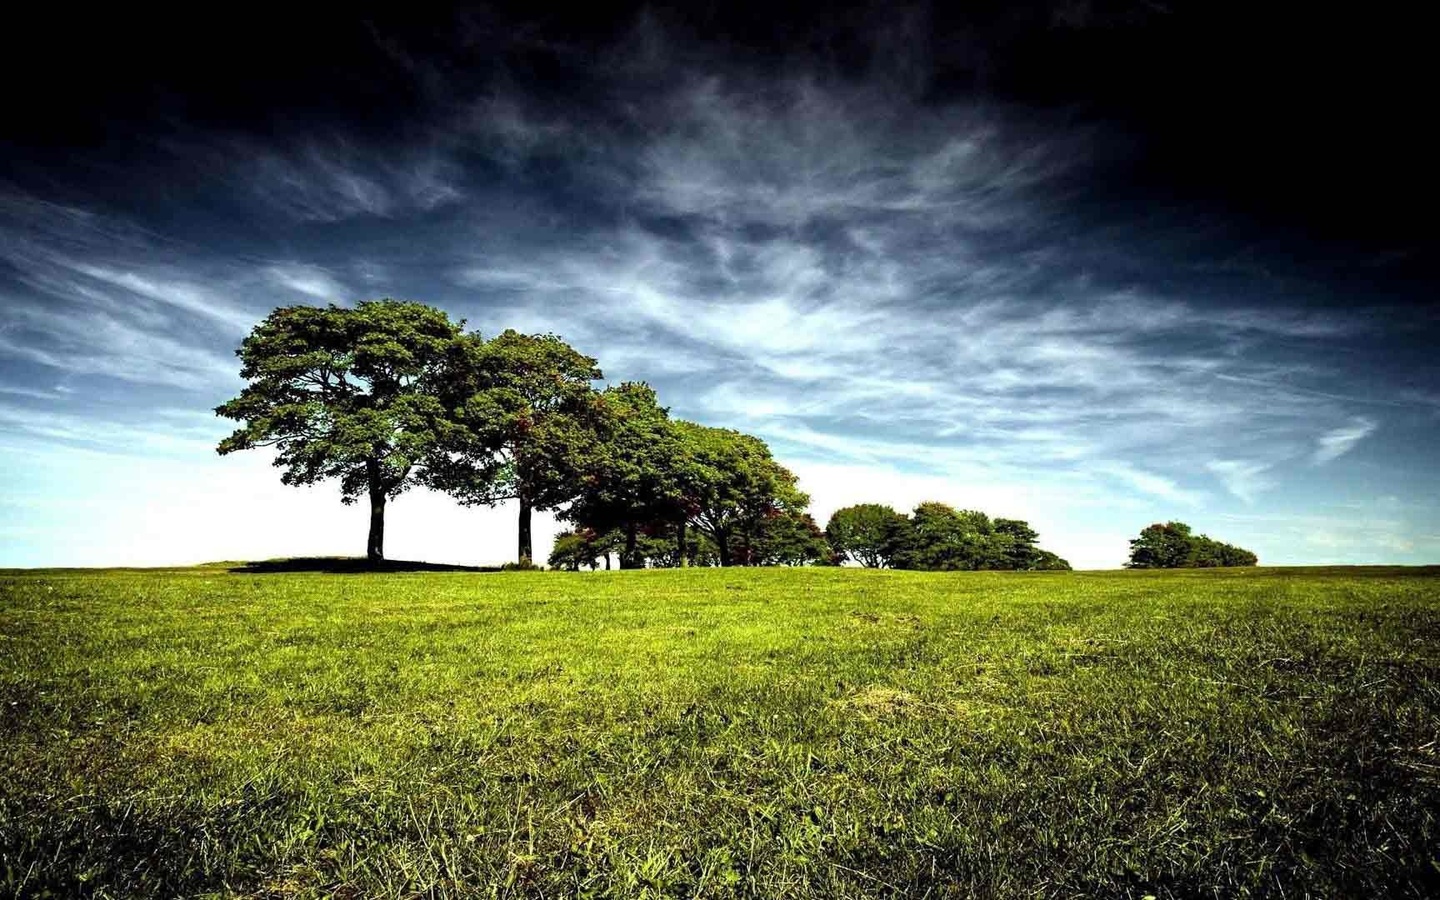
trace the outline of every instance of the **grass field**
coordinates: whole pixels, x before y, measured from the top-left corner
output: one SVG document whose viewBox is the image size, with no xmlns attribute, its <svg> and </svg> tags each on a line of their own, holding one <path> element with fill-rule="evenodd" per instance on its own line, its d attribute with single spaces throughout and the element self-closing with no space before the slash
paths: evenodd
<svg viewBox="0 0 1440 900">
<path fill-rule="evenodd" d="M 203 569 L 0 572 L 0 895 L 860 897 L 1211 896 L 1437 896 L 1440 883 L 1440 569 L 1343 569 L 1096 573 L 903 573 L 821 569 L 534 573 L 241 574 Z"/>
</svg>

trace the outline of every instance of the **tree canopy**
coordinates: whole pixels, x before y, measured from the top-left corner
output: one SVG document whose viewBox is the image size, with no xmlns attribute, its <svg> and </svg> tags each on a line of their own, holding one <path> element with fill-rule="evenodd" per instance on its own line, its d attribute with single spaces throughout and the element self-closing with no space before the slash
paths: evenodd
<svg viewBox="0 0 1440 900">
<path fill-rule="evenodd" d="M 426 483 L 469 505 L 492 505 L 509 499 L 518 501 L 517 558 L 523 565 L 533 558 L 532 510 L 553 510 L 575 498 L 588 459 L 598 452 L 598 406 L 593 382 L 603 377 L 595 359 L 580 353 L 553 334 L 527 335 L 509 329 L 488 341 L 475 332 L 454 341 L 437 392 L 448 418 L 426 468 Z"/>
<path fill-rule="evenodd" d="M 810 498 L 799 490 L 796 475 L 774 460 L 767 445 L 759 438 L 729 429 L 713 428 L 682 420 L 677 423 L 689 459 L 683 487 L 689 522 L 714 542 L 721 566 L 733 563 L 750 564 L 754 561 L 755 544 L 765 519 L 789 512 L 803 512 Z"/>
<path fill-rule="evenodd" d="M 815 564 L 829 565 L 838 562 L 837 554 L 833 551 L 823 532 L 810 514 L 794 510 L 783 510 L 763 517 L 750 544 L 749 564 L 799 566 Z"/>
<path fill-rule="evenodd" d="M 1211 539 L 1205 535 L 1194 535 L 1190 526 L 1183 522 L 1154 523 L 1141 531 L 1139 536 L 1130 542 L 1131 554 L 1125 567 L 1140 569 L 1171 568 L 1199 568 L 1256 566 L 1259 558 L 1251 551 Z"/>
<path fill-rule="evenodd" d="M 443 429 L 443 408 L 435 393 L 462 325 L 451 322 L 445 313 L 424 304 L 388 300 L 362 302 L 355 308 L 294 306 L 276 309 L 253 329 L 236 352 L 242 362 L 241 377 L 249 382 L 239 395 L 214 409 L 219 416 L 244 423 L 217 446 L 220 454 L 261 447 L 274 447 L 284 484 L 305 485 L 332 478 L 339 479 L 343 503 L 351 503 L 367 495 L 372 506 L 366 556 L 374 562 L 384 558 L 384 504 L 411 484 L 413 475 L 433 449 Z"/>
<path fill-rule="evenodd" d="M 581 464 L 576 496 L 562 517 L 598 533 L 619 530 L 623 540 L 620 551 L 621 568 L 634 568 L 642 564 L 637 545 L 643 531 L 654 531 L 657 526 L 683 526 L 688 518 L 685 486 L 696 481 L 682 431 L 669 419 L 667 410 L 659 405 L 654 389 L 643 383 L 626 382 L 601 392 L 595 424 L 599 433 L 588 458 Z"/>
<path fill-rule="evenodd" d="M 868 568 L 880 568 L 890 565 L 890 554 L 894 547 L 897 532 L 908 525 L 907 517 L 885 504 L 867 503 L 842 508 L 833 513 L 825 529 L 825 535 L 835 553 L 848 558 Z"/>
<path fill-rule="evenodd" d="M 887 553 L 892 567 L 900 569 L 947 570 L 1014 570 L 1069 569 L 1069 564 L 1052 553 L 1038 549 L 1035 543 L 1039 536 L 1025 521 L 1005 518 L 992 519 L 985 513 L 974 510 L 958 510 L 946 504 L 926 501 L 918 505 L 910 517 L 892 531 Z"/>
</svg>

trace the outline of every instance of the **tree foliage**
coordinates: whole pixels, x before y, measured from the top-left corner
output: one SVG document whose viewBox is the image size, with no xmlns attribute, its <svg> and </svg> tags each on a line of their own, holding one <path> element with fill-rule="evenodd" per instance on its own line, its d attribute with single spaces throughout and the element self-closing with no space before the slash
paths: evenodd
<svg viewBox="0 0 1440 900">
<path fill-rule="evenodd" d="M 761 519 L 749 549 L 750 555 L 744 563 L 754 565 L 773 565 L 798 566 L 834 563 L 836 555 L 823 532 L 810 514 L 793 509 L 776 512 Z M 743 544 L 732 549 L 737 553 L 743 552 Z"/>
<path fill-rule="evenodd" d="M 825 529 L 825 535 L 834 553 L 855 561 L 868 568 L 878 568 L 890 565 L 890 553 L 895 546 L 897 532 L 909 526 L 906 517 L 888 505 L 868 503 L 842 508 L 833 513 Z"/>
<path fill-rule="evenodd" d="M 367 495 L 372 505 L 367 557 L 382 560 L 385 502 L 405 490 L 443 432 L 443 408 L 435 393 L 461 324 L 452 323 L 443 312 L 420 303 L 384 300 L 363 302 L 354 308 L 293 306 L 276 309 L 253 329 L 236 352 L 242 362 L 241 377 L 249 382 L 238 396 L 214 409 L 217 415 L 244 423 L 217 446 L 220 454 L 261 447 L 274 447 L 284 484 L 305 485 L 332 478 L 339 480 L 343 503 L 351 503 Z"/>
<path fill-rule="evenodd" d="M 943 503 L 927 502 L 918 505 L 904 524 L 894 529 L 887 551 L 893 568 L 948 571 L 955 570 L 1057 570 L 1070 568 L 1068 563 L 1053 554 L 1035 547 L 1038 534 L 1024 521 L 1004 518 L 992 519 L 985 513 L 973 510 L 957 510 Z"/>
<path fill-rule="evenodd" d="M 583 566 L 595 570 L 603 563 L 606 569 L 610 568 L 608 556 L 618 548 L 618 536 L 614 532 L 599 534 L 587 528 L 562 532 L 556 535 L 548 561 L 549 568 L 577 571 Z"/>
<path fill-rule="evenodd" d="M 509 499 L 519 501 L 518 558 L 522 562 L 532 558 L 531 511 L 555 509 L 575 498 L 587 460 L 597 451 L 598 437 L 596 422 L 599 412 L 593 382 L 603 377 L 597 363 L 552 334 L 530 335 L 508 330 L 487 341 L 474 332 L 454 341 L 438 395 L 448 415 L 443 435 L 426 467 L 426 483 L 469 505 L 492 505 Z"/>
<path fill-rule="evenodd" d="M 1145 569 L 1166 568 L 1200 568 L 1254 566 L 1258 564 L 1258 557 L 1251 551 L 1211 539 L 1204 535 L 1195 535 L 1188 524 L 1173 521 L 1153 524 L 1143 529 L 1138 537 L 1130 542 L 1131 552 L 1127 568 Z"/>
<path fill-rule="evenodd" d="M 623 538 L 620 552 L 621 568 L 634 568 L 645 564 L 638 543 L 643 533 L 667 526 L 682 527 L 688 516 L 685 486 L 696 481 L 682 433 L 658 402 L 654 389 L 647 384 L 627 382 L 601 392 L 595 424 L 599 433 L 581 470 L 575 498 L 562 517 L 599 533 L 617 530 Z"/>
<path fill-rule="evenodd" d="M 690 523 L 714 542 L 722 567 L 737 561 L 747 565 L 755 559 L 755 544 L 767 518 L 791 512 L 803 512 L 810 498 L 798 488 L 796 476 L 774 460 L 767 445 L 759 438 L 728 429 L 713 428 L 681 420 L 676 421 L 688 458 L 682 487 Z"/>
</svg>

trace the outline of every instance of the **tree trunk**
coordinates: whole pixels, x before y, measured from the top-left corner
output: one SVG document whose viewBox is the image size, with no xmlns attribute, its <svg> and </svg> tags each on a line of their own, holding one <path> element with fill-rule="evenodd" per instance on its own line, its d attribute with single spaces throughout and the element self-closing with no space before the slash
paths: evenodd
<svg viewBox="0 0 1440 900">
<path fill-rule="evenodd" d="M 678 557 L 677 566 L 683 568 L 690 566 L 687 551 L 687 528 L 688 522 L 682 518 L 677 527 L 678 537 L 677 541 Z"/>
<path fill-rule="evenodd" d="M 611 559 L 611 555 L 609 550 L 607 550 L 604 555 L 605 569 L 607 571 L 611 571 L 612 567 Z"/>
<path fill-rule="evenodd" d="M 522 495 L 518 500 L 519 504 L 518 525 L 518 538 L 517 555 L 519 564 L 523 566 L 533 563 L 532 521 L 532 508 L 529 500 Z"/>
<path fill-rule="evenodd" d="M 384 518 L 386 502 L 386 493 L 380 479 L 380 469 L 378 461 L 370 460 L 367 464 L 368 487 L 371 509 L 367 549 L 367 559 L 373 563 L 384 561 Z"/>
<path fill-rule="evenodd" d="M 714 536 L 716 540 L 718 560 L 721 567 L 728 567 L 732 564 L 729 544 L 728 539 L 728 533 L 724 532 L 717 532 Z"/>
<path fill-rule="evenodd" d="M 750 532 L 746 531 L 743 536 L 743 559 L 742 564 L 746 566 L 753 566 L 753 556 L 751 538 Z"/>
<path fill-rule="evenodd" d="M 625 534 L 625 543 L 623 552 L 620 559 L 620 566 L 621 570 L 638 568 L 636 563 L 637 549 L 637 531 L 636 526 L 633 522 L 627 524 Z"/>
</svg>

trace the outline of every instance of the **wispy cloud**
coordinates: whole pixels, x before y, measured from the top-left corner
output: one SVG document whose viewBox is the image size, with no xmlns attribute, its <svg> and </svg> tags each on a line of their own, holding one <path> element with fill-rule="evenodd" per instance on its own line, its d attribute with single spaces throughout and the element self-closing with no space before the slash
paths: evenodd
<svg viewBox="0 0 1440 900">
<path fill-rule="evenodd" d="M 1372 419 L 1357 417 L 1347 424 L 1325 433 L 1317 439 L 1317 445 L 1312 458 L 1316 464 L 1328 463 L 1351 451 L 1359 442 L 1367 437 L 1377 429 L 1378 423 Z"/>
<path fill-rule="evenodd" d="M 28 438 L 62 442 L 74 448 L 131 457 L 175 456 L 202 457 L 210 453 L 227 430 L 224 424 L 208 413 L 188 410 L 154 410 L 149 423 L 142 425 L 107 418 L 98 414 L 81 415 L 62 411 L 33 409 L 0 403 L 0 433 Z"/>
<path fill-rule="evenodd" d="M 1273 480 L 1268 474 L 1271 468 L 1268 464 L 1233 460 L 1212 460 L 1206 464 L 1207 470 L 1214 474 L 1231 494 L 1248 504 L 1254 503 L 1260 493 L 1273 486 Z"/>
<path fill-rule="evenodd" d="M 149 299 L 183 312 L 212 319 L 234 331 L 244 333 L 254 322 L 254 313 L 240 307 L 210 288 L 162 274 L 152 274 L 76 261 L 56 261 L 76 273 L 106 285 L 117 287 L 130 294 Z"/>
<path fill-rule="evenodd" d="M 619 163 L 614 147 L 591 148 L 583 174 L 631 214 L 606 230 L 559 243 L 485 255 L 452 271 L 456 283 L 490 298 L 490 316 L 540 324 L 576 336 L 603 359 L 635 360 L 642 373 L 678 385 L 681 412 L 746 427 L 816 457 L 921 467 L 1005 466 L 1005 477 L 1023 477 L 1024 465 L 1065 467 L 1156 502 L 1195 507 L 1218 480 L 1225 491 L 1250 503 L 1269 485 L 1263 466 L 1234 460 L 1304 454 L 1315 416 L 1342 414 L 1345 401 L 1316 388 L 1327 374 L 1307 348 L 1352 338 L 1367 326 L 1352 315 L 1279 305 L 1200 304 L 1160 287 L 1117 285 L 1097 276 L 1053 229 L 1051 198 L 1091 150 L 1084 140 L 1030 123 L 1021 129 L 1003 109 L 927 108 L 896 96 L 801 77 L 759 89 L 742 78 L 718 76 L 675 84 L 662 99 L 633 113 L 647 126 Z M 529 126 L 504 152 L 547 154 L 555 129 Z M 512 104 L 501 120 L 511 131 L 530 120 Z"/>
<path fill-rule="evenodd" d="M 192 389 L 235 382 L 237 377 L 236 363 L 219 346 L 212 344 L 197 345 L 183 336 L 160 334 L 139 328 L 101 313 L 76 311 L 53 312 L 35 308 L 17 308 L 9 311 L 10 320 L 0 330 L 0 354 L 39 364 L 61 372 L 105 377 L 125 381 Z"/>
<path fill-rule="evenodd" d="M 1162 500 L 1188 506 L 1194 506 L 1200 503 L 1201 497 L 1199 493 L 1182 487 L 1173 479 L 1123 462 L 1101 462 L 1093 465 L 1094 471 L 1117 481 L 1124 486 Z"/>
<path fill-rule="evenodd" d="M 315 289 L 323 285 L 321 270 L 296 266 L 275 267 L 274 271 L 220 254 L 203 252 L 112 215 L 0 194 L 0 295 L 6 307 L 6 319 L 0 323 L 0 355 L 44 367 L 54 372 L 194 390 L 233 384 L 238 370 L 231 351 L 240 338 L 274 304 L 275 277 L 282 274 L 294 284 Z M 28 211 L 38 218 L 38 226 L 18 220 Z M 36 391 L 38 384 L 28 381 L 9 387 Z"/>
<path fill-rule="evenodd" d="M 299 221 L 334 222 L 357 217 L 387 218 L 431 210 L 458 202 L 464 197 L 457 165 L 437 149 L 417 151 L 406 148 L 390 154 L 341 140 L 327 141 L 314 140 L 294 148 L 225 145 L 220 151 L 249 161 L 234 171 L 255 196 Z"/>
<path fill-rule="evenodd" d="M 284 289 L 323 303 L 343 303 L 351 299 L 351 292 L 332 273 L 321 267 L 294 263 L 286 263 L 267 266 L 265 272 L 274 283 Z"/>
</svg>

